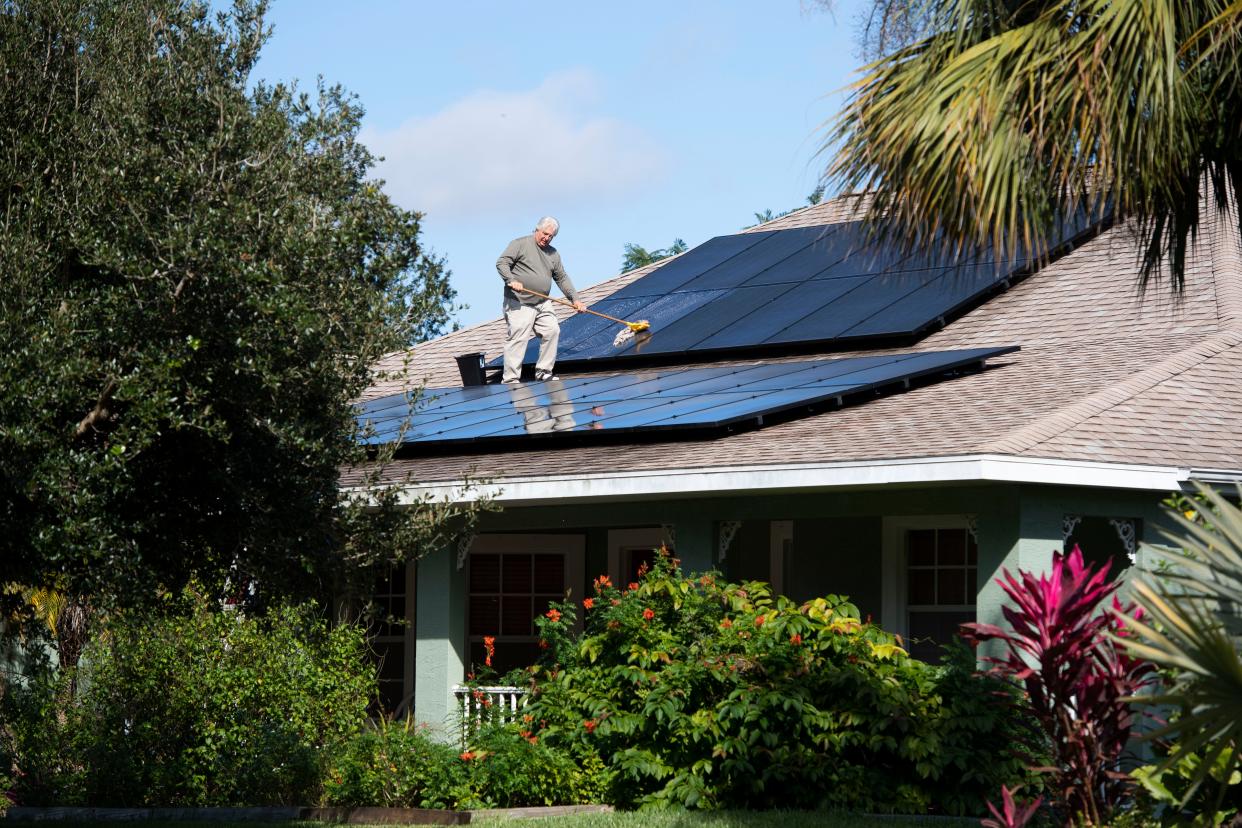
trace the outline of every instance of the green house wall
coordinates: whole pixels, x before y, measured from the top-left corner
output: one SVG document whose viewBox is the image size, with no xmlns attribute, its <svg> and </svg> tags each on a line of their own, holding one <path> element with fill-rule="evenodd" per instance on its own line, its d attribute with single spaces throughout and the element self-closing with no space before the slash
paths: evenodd
<svg viewBox="0 0 1242 828">
<path fill-rule="evenodd" d="M 584 582 L 572 591 L 579 598 L 585 595 L 591 578 L 607 570 L 609 529 L 650 526 L 673 526 L 677 554 L 688 572 L 721 568 L 729 578 L 768 580 L 769 521 L 793 521 L 794 537 L 784 570 L 785 592 L 797 601 L 828 592 L 849 595 L 862 614 L 883 623 L 894 618 L 891 584 L 885 585 L 884 527 L 886 519 L 973 515 L 978 546 L 977 611 L 980 622 L 1002 623 L 1003 592 L 995 582 L 1003 568 L 1045 571 L 1060 546 L 1066 514 L 1138 519 L 1143 527 L 1141 541 L 1157 541 L 1157 528 L 1166 522 L 1159 503 L 1165 493 L 1015 484 L 953 485 L 844 491 L 831 490 L 736 497 L 677 498 L 645 501 L 507 508 L 483 517 L 479 532 L 571 532 L 585 536 Z M 449 735 L 456 724 L 451 687 L 463 680 L 467 658 L 465 571 L 458 569 L 456 549 L 430 553 L 418 563 L 415 621 L 414 708 L 416 718 Z M 741 521 L 722 562 L 719 555 L 722 522 Z"/>
</svg>

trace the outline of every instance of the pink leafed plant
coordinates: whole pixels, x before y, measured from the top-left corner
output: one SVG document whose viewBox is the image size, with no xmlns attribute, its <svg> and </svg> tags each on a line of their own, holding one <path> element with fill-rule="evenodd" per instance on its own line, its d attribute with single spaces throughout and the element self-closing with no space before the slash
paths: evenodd
<svg viewBox="0 0 1242 828">
<path fill-rule="evenodd" d="M 995 640 L 1005 645 L 1004 657 L 987 659 L 995 671 L 1025 686 L 1032 712 L 1038 720 L 1056 760 L 1056 767 L 1046 769 L 1053 773 L 1053 789 L 1061 805 L 1087 824 L 1103 825 L 1126 796 L 1132 781 L 1117 765 L 1135 724 L 1134 711 L 1126 701 L 1154 679 L 1154 666 L 1129 655 L 1107 637 L 1126 635 L 1117 614 L 1103 611 L 1102 603 L 1111 596 L 1113 609 L 1133 616 L 1136 607 L 1123 607 L 1113 594 L 1119 585 L 1107 579 L 1111 561 L 1097 568 L 1085 564 L 1080 550 L 1076 545 L 1067 557 L 1055 552 L 1050 573 L 1037 576 L 1021 570 L 1017 579 L 1006 569 L 998 582 L 1014 605 L 1002 608 L 1011 629 L 980 623 L 964 624 L 965 636 L 976 642 Z"/>
<path fill-rule="evenodd" d="M 1043 797 L 1039 797 L 1032 801 L 1022 805 L 1016 803 L 1011 790 L 1006 786 L 1002 786 L 1002 807 L 999 811 L 992 803 L 988 802 L 988 807 L 995 819 L 986 818 L 980 821 L 982 828 L 1022 828 L 1027 825 L 1037 812 L 1043 801 Z"/>
</svg>

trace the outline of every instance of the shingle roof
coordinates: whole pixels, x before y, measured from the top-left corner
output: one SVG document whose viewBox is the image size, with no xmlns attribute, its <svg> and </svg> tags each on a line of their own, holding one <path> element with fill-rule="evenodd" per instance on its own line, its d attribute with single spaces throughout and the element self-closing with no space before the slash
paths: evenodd
<svg viewBox="0 0 1242 828">
<path fill-rule="evenodd" d="M 404 458 L 389 465 L 383 479 L 431 482 L 477 477 L 529 476 L 770 465 L 795 458 L 803 462 L 861 461 L 982 454 L 1242 470 L 1242 255 L 1235 230 L 1215 220 L 1200 235 L 1191 255 L 1184 293 L 1175 296 L 1161 283 L 1139 292 L 1139 245 L 1127 226 L 1113 227 L 915 345 L 913 351 L 1020 344 L 1022 351 L 999 359 L 989 370 L 828 413 L 812 415 L 749 432 L 709 439 L 554 448 L 475 455 Z M 386 359 L 381 368 L 392 370 L 406 363 L 405 378 L 391 378 L 371 388 L 368 398 L 396 393 L 420 377 L 431 387 L 460 385 L 453 356 L 474 350 L 497 354 L 505 336 L 503 319 L 462 330 Z M 859 200 L 847 197 L 804 209 L 762 226 L 764 230 L 817 225 L 851 219 Z M 582 292 L 589 304 L 650 271 L 650 266 L 612 279 Z M 346 471 L 344 484 L 357 483 L 358 473 Z"/>
</svg>

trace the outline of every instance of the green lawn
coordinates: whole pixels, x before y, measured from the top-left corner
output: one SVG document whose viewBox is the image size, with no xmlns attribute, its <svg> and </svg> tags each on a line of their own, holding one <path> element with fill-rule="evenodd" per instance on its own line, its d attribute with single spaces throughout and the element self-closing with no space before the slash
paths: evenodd
<svg viewBox="0 0 1242 828">
<path fill-rule="evenodd" d="M 956 828 L 960 826 L 978 826 L 978 819 L 951 820 L 940 818 L 898 817 L 875 817 L 819 812 L 655 812 L 639 812 L 600 814 L 586 814 L 539 819 L 536 824 L 550 828 L 673 828 L 868 828 L 872 826 L 886 826 L 890 828 L 901 828 L 905 826 L 938 826 L 942 828 Z M 513 822 L 501 819 L 476 818 L 471 824 L 497 825 L 507 822 L 516 826 L 526 821 Z"/>
</svg>

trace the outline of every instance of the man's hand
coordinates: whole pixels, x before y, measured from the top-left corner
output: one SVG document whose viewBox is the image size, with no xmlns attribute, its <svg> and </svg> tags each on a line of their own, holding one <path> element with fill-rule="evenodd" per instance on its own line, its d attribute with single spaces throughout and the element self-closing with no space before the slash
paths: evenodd
<svg viewBox="0 0 1242 828">
<path fill-rule="evenodd" d="M 586 306 L 583 302 L 579 301 L 574 301 L 573 306 L 576 312 L 580 313 L 586 311 Z"/>
<path fill-rule="evenodd" d="M 523 284 L 519 280 L 513 279 L 507 285 L 516 292 L 523 292 L 524 288 Z"/>
</svg>

